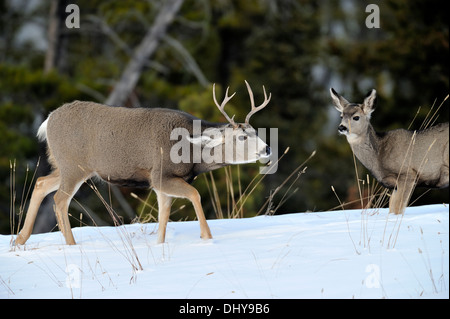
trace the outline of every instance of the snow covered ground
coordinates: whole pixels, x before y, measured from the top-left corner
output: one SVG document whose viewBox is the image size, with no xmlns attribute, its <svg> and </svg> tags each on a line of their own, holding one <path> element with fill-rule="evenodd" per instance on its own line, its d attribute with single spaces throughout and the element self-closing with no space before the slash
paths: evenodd
<svg viewBox="0 0 450 319">
<path fill-rule="evenodd" d="M 66 246 L 60 232 L 33 235 L 24 247 L 13 249 L 10 244 L 12 236 L 0 235 L 0 298 L 449 298 L 449 205 L 431 205 L 407 208 L 404 217 L 389 215 L 386 209 L 361 211 L 354 210 L 314 213 L 302 213 L 229 220 L 208 220 L 214 239 L 206 241 L 199 239 L 199 226 L 197 222 L 169 222 L 165 244 L 156 244 L 156 224 L 135 224 L 118 227 L 82 227 L 73 229 L 77 246 Z"/>
</svg>

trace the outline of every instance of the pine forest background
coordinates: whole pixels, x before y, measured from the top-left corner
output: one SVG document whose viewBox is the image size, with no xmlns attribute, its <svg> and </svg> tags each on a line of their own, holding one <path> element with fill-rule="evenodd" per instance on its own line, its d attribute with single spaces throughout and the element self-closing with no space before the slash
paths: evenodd
<svg viewBox="0 0 450 319">
<path fill-rule="evenodd" d="M 132 1 L 1 0 L 0 5 L 0 234 L 16 232 L 36 177 L 47 174 L 49 170 L 45 157 L 45 145 L 38 143 L 35 135 L 38 127 L 51 111 L 63 104 L 77 99 L 135 107 L 165 107 L 183 110 L 208 121 L 225 121 L 212 101 L 212 83 L 216 83 L 220 97 L 228 86 L 237 93 L 227 107 L 227 112 L 242 121 L 250 107 L 244 79 L 251 83 L 257 103 L 262 100 L 262 85 L 273 95 L 269 106 L 252 118 L 254 128 L 278 128 L 280 156 L 288 146 L 290 151 L 280 160 L 276 174 L 266 176 L 247 199 L 240 216 L 254 216 L 273 193 L 269 207 L 280 213 L 341 209 L 338 201 L 359 203 L 353 156 L 345 138 L 336 134 L 340 116 L 331 103 L 329 88 L 333 87 L 352 102 L 360 102 L 372 87 L 378 91 L 378 107 L 372 118 L 373 126 L 380 131 L 403 127 L 419 128 L 433 105 L 435 110 L 449 93 L 449 37 L 448 18 L 443 1 L 431 0 L 278 0 L 166 0 Z M 242 191 L 258 173 L 259 164 L 250 164 L 218 170 L 197 178 L 193 184 L 200 191 L 207 218 L 218 218 L 219 202 L 221 211 L 229 213 Z M 127 223 L 139 217 L 151 220 L 156 216 L 154 196 L 146 190 L 109 188 L 106 184 L 95 182 L 102 196 Z M 107 225 L 113 222 L 99 196 L 87 185 L 83 185 L 71 205 L 72 225 L 88 224 Z M 158 38 L 154 50 L 143 60 L 136 83 L 125 81 L 130 87 L 127 95 L 115 90 L 147 34 L 157 22 L 160 12 L 172 9 L 174 15 Z M 43 203 L 34 232 L 55 230 L 51 196 Z M 431 191 L 422 196 L 423 189 L 414 192 L 415 205 L 449 202 L 448 189 Z M 195 214 L 190 204 L 178 199 L 173 206 L 172 220 L 193 220 Z M 367 17 L 366 6 L 372 3 L 378 5 L 380 12 L 380 28 L 367 28 L 365 22 Z M 80 28 L 67 28 L 65 22 L 68 14 L 65 9 L 72 2 L 80 8 Z M 449 121 L 448 99 L 442 104 L 437 122 Z M 304 173 L 294 171 L 315 151 L 316 155 L 307 162 Z M 359 179 L 365 179 L 365 169 L 358 164 Z M 293 171 L 295 176 L 284 183 Z"/>
</svg>

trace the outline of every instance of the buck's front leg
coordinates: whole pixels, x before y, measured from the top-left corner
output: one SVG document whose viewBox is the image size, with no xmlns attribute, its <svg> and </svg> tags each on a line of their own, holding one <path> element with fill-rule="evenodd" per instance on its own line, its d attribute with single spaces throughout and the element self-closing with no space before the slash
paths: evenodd
<svg viewBox="0 0 450 319">
<path fill-rule="evenodd" d="M 163 243 L 164 243 L 165 239 L 166 230 L 168 219 L 169 221 L 172 199 L 171 197 L 165 194 L 160 191 L 155 191 L 157 195 L 158 207 L 158 224 L 159 222 L 157 237 L 158 237 L 157 242 L 158 244 Z"/>
<path fill-rule="evenodd" d="M 154 188 L 159 191 L 174 197 L 186 198 L 190 200 L 194 207 L 196 214 L 198 220 L 200 225 L 200 234 L 202 239 L 211 239 L 212 237 L 210 229 L 208 225 L 202 208 L 200 195 L 196 189 L 192 186 L 180 178 L 161 178 L 156 178 L 152 180 L 160 180 L 160 185 L 155 185 Z"/>
</svg>

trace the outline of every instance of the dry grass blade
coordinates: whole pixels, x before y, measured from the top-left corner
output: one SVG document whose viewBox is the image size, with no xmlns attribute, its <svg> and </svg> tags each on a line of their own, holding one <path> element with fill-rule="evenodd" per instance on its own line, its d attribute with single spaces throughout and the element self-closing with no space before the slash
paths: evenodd
<svg viewBox="0 0 450 319">
<path fill-rule="evenodd" d="M 309 157 L 295 169 L 294 170 L 283 182 L 274 190 L 264 204 L 260 209 L 258 212 L 258 216 L 267 206 L 266 213 L 274 214 L 276 211 L 282 205 L 281 201 L 277 207 L 272 211 L 270 206 L 269 203 L 272 203 L 274 197 L 291 178 L 297 174 L 297 178 L 291 184 L 288 189 L 285 193 L 282 198 L 283 203 L 284 203 L 283 199 L 284 199 L 286 195 L 291 188 L 292 186 L 304 172 L 304 169 L 303 171 L 299 173 L 299 172 L 306 164 L 311 158 L 315 156 L 316 152 L 317 151 L 313 151 Z M 283 155 L 287 154 L 285 152 Z M 281 156 L 280 159 L 282 158 Z"/>
<path fill-rule="evenodd" d="M 430 117 L 430 115 L 435 105 L 436 101 L 436 99 L 434 102 L 420 128 L 421 129 L 425 129 L 431 127 L 429 126 L 433 126 L 439 116 L 438 113 L 442 106 L 449 97 L 449 95 L 448 94 Z"/>
<path fill-rule="evenodd" d="M 134 248 L 130 235 L 127 231 L 125 227 L 119 227 L 123 225 L 121 217 L 119 216 L 103 197 L 98 189 L 92 181 L 88 184 L 98 197 L 106 208 L 112 219 L 116 229 L 120 236 L 124 249 L 123 251 L 119 249 L 110 241 L 111 246 L 126 258 L 132 267 L 133 271 L 144 270 L 141 264 L 138 256 Z"/>
</svg>

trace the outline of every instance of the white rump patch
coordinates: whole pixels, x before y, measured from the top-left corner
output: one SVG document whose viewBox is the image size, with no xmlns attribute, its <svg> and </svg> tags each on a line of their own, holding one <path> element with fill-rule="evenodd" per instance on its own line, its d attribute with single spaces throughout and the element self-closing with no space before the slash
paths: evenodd
<svg viewBox="0 0 450 319">
<path fill-rule="evenodd" d="M 48 117 L 40 126 L 37 133 L 37 136 L 40 141 L 45 141 L 47 138 L 47 131 Z"/>
</svg>

